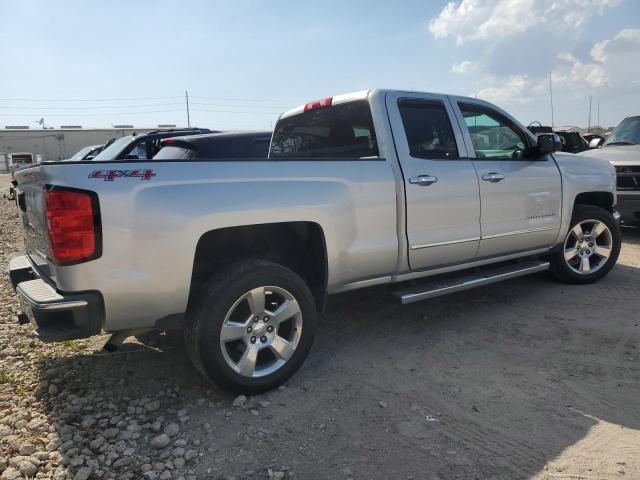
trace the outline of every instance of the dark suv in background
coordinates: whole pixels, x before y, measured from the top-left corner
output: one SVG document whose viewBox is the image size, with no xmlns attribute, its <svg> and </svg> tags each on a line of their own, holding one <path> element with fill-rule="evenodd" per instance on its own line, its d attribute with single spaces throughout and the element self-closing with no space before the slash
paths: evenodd
<svg viewBox="0 0 640 480">
<path fill-rule="evenodd" d="M 92 160 L 97 161 L 126 160 L 145 160 L 153 158 L 161 148 L 160 143 L 162 139 L 186 135 L 196 135 L 212 133 L 216 133 L 218 131 L 207 129 L 197 128 L 157 130 L 144 133 L 127 136 L 113 140 L 96 156 Z"/>
<path fill-rule="evenodd" d="M 153 160 L 200 159 L 224 159 L 243 158 L 247 159 L 254 158 L 264 159 L 268 157 L 272 132 L 266 131 L 238 131 L 232 132 L 206 134 L 165 139 L 160 142 L 161 148 Z"/>
</svg>

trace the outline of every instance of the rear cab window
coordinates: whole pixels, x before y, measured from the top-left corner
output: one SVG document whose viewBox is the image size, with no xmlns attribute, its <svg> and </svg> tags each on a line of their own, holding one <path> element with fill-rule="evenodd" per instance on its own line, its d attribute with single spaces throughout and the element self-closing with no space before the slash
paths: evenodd
<svg viewBox="0 0 640 480">
<path fill-rule="evenodd" d="M 291 158 L 348 159 L 356 159 L 372 157 L 379 157 L 379 152 L 370 107 L 367 100 L 358 100 L 345 103 L 314 108 L 304 112 L 280 119 L 276 125 L 271 144 L 269 159 Z"/>
</svg>

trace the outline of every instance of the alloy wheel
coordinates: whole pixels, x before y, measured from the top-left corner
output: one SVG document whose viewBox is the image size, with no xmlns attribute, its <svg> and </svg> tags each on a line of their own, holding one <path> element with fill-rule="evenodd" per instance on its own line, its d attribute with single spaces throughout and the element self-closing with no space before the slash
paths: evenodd
<svg viewBox="0 0 640 480">
<path fill-rule="evenodd" d="M 566 263 L 573 272 L 582 275 L 587 275 L 595 273 L 603 267 L 607 262 L 612 252 L 613 244 L 613 236 L 608 226 L 603 221 L 592 219 L 588 219 L 580 222 L 573 227 L 568 234 L 564 244 L 564 259 Z"/>
<path fill-rule="evenodd" d="M 272 286 L 261 286 L 248 291 L 235 302 L 226 315 L 220 333 L 220 344 L 223 356 L 228 366 L 241 375 L 248 377 L 262 377 L 273 373 L 285 365 L 295 352 L 301 338 L 303 317 L 298 302 L 292 294 L 283 288 Z"/>
</svg>

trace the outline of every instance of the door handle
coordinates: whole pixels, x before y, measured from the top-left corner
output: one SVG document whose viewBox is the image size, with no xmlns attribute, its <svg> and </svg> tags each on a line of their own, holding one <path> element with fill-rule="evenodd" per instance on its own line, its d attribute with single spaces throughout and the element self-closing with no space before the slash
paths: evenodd
<svg viewBox="0 0 640 480">
<path fill-rule="evenodd" d="M 409 178 L 409 183 L 421 186 L 429 186 L 438 181 L 437 177 L 429 175 L 417 175 L 419 176 Z"/>
<path fill-rule="evenodd" d="M 505 179 L 505 175 L 503 174 L 498 173 L 494 172 L 490 172 L 492 173 L 483 174 L 481 178 L 485 181 L 490 181 L 488 182 L 496 183 L 501 181 Z"/>
</svg>

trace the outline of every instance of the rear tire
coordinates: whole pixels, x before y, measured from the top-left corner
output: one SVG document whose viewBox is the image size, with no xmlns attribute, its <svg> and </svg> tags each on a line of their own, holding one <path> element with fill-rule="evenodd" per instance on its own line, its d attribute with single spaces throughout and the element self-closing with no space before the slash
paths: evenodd
<svg viewBox="0 0 640 480">
<path fill-rule="evenodd" d="M 597 281 L 604 277 L 614 266 L 620 253 L 621 243 L 621 235 L 620 228 L 610 212 L 598 207 L 583 205 L 577 205 L 573 214 L 569 231 L 565 237 L 561 248 L 551 256 L 550 262 L 552 275 L 561 282 L 575 284 L 585 284 Z"/>
<path fill-rule="evenodd" d="M 253 260 L 233 264 L 214 276 L 199 289 L 185 322 L 185 342 L 190 356 L 194 364 L 207 379 L 231 391 L 248 394 L 256 394 L 276 388 L 290 378 L 303 363 L 312 345 L 315 334 L 317 312 L 313 297 L 306 283 L 294 272 L 280 265 L 269 262 Z"/>
</svg>

